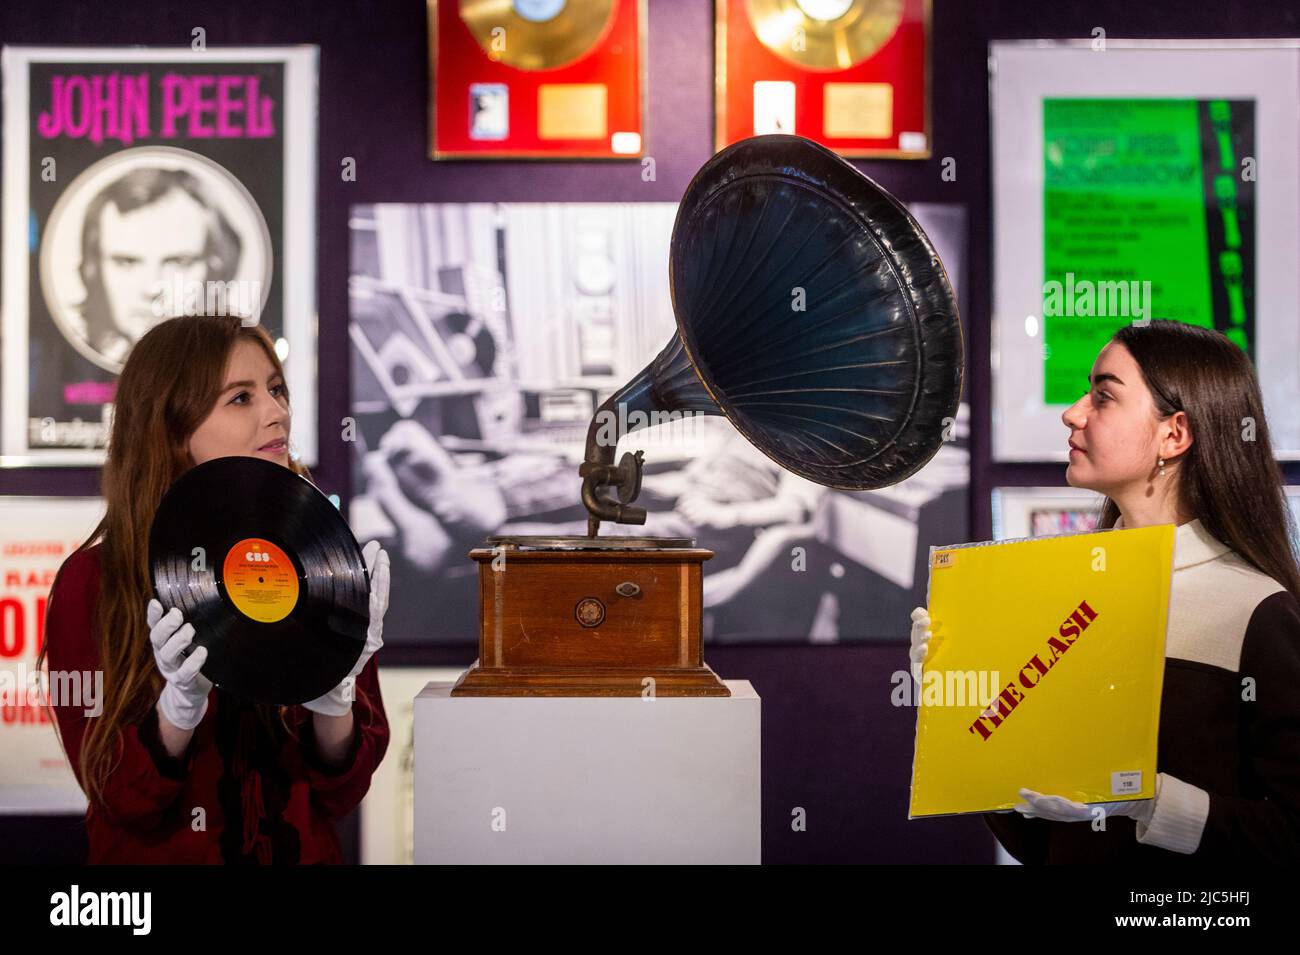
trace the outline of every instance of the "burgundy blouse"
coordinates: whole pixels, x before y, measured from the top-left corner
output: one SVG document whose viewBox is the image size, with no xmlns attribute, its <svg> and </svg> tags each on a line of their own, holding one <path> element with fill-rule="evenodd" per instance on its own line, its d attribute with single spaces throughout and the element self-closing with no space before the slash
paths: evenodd
<svg viewBox="0 0 1300 955">
<path fill-rule="evenodd" d="M 294 734 L 268 730 L 251 707 L 217 687 L 210 694 L 208 708 L 183 756 L 174 759 L 161 744 L 156 708 L 151 705 L 142 721 L 122 727 L 117 759 L 107 778 L 102 800 L 91 800 L 86 819 L 90 863 L 337 863 L 343 861 L 334 822 L 355 808 L 368 790 L 371 777 L 387 750 L 389 731 L 378 680 L 376 659 L 372 656 L 357 678 L 354 740 L 342 763 L 333 768 L 319 757 L 313 730 L 313 713 L 300 706 L 289 707 L 284 716 Z M 95 671 L 98 667 L 94 612 L 100 584 L 100 544 L 68 557 L 57 576 L 45 621 L 49 671 Z M 84 790 L 78 754 L 89 723 L 84 705 L 54 707 L 67 755 Z"/>
</svg>

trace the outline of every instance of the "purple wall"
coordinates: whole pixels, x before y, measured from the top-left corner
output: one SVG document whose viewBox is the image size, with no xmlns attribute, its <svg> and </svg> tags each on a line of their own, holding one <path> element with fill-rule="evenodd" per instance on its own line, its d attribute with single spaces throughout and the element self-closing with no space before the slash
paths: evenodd
<svg viewBox="0 0 1300 955">
<path fill-rule="evenodd" d="M 657 182 L 642 182 L 639 162 L 432 162 L 427 159 L 428 58 L 423 0 L 171 0 L 6 0 L 0 7 L 0 43 L 36 45 L 188 45 L 193 27 L 205 28 L 208 46 L 311 43 L 320 45 L 318 269 L 321 460 L 314 473 L 323 490 L 349 496 L 349 446 L 335 439 L 337 422 L 348 413 L 347 287 L 349 206 L 354 203 L 495 200 L 677 201 L 694 171 L 712 155 L 713 27 L 711 0 L 650 0 L 647 152 L 656 159 Z M 979 818 L 905 819 L 915 713 L 889 705 L 890 674 L 905 667 L 908 620 L 899 620 L 896 646 L 710 648 L 706 659 L 723 677 L 750 679 L 764 700 L 763 760 L 764 854 L 765 862 L 989 862 L 994 858 L 993 841 Z M 1063 485 L 1061 465 L 998 465 L 990 462 L 989 323 L 991 285 L 986 44 L 991 39 L 1088 37 L 1098 25 L 1115 37 L 1299 36 L 1300 9 L 1288 4 L 1175 0 L 1043 3 L 1039 0 L 933 0 L 933 160 L 857 162 L 858 166 L 905 201 L 961 203 L 969 210 L 967 384 L 972 410 L 971 539 L 991 537 L 990 490 L 999 485 Z M 75 821 L 0 817 L 0 861 L 75 861 L 84 854 L 84 837 Z M 98 470 L 35 468 L 0 471 L 0 494 L 97 494 Z M 400 650 L 389 663 L 469 663 L 462 650 Z M 807 832 L 790 832 L 790 811 L 795 805 L 807 809 Z M 355 819 L 341 828 L 347 854 L 355 859 Z M 357 181 L 341 182 L 340 161 L 355 157 Z M 940 179 L 940 161 L 955 158 L 957 181 Z M 1300 465 L 1288 464 L 1289 481 L 1300 484 Z"/>
</svg>

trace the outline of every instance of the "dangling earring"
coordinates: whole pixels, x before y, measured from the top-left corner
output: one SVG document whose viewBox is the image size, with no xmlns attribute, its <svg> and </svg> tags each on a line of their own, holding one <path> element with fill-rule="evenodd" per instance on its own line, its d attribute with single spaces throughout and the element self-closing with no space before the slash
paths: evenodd
<svg viewBox="0 0 1300 955">
<path fill-rule="evenodd" d="M 1165 476 L 1165 467 L 1164 469 L 1165 462 L 1162 456 L 1158 459 L 1159 469 L 1159 476 Z"/>
</svg>

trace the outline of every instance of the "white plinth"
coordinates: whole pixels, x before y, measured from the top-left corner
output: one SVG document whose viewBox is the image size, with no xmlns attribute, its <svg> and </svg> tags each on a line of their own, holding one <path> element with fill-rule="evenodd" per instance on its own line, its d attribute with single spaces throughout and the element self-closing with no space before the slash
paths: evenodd
<svg viewBox="0 0 1300 955">
<path fill-rule="evenodd" d="M 628 698 L 450 697 L 451 683 L 430 683 L 414 700 L 414 858 L 416 863 L 760 863 L 760 699 L 748 681 L 725 681 L 733 696 L 726 698 Z"/>
</svg>

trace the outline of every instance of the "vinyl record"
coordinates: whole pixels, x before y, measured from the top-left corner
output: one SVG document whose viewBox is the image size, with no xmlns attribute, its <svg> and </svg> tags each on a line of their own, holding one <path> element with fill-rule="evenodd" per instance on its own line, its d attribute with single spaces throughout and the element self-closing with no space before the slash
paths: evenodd
<svg viewBox="0 0 1300 955">
<path fill-rule="evenodd" d="M 875 53 L 894 35 L 902 21 L 903 0 L 749 0 L 747 10 L 751 26 L 759 40 L 773 52 L 790 62 L 806 68 L 828 70 L 843 70 L 858 64 Z"/>
<path fill-rule="evenodd" d="M 447 315 L 439 325 L 444 335 L 444 342 L 464 377 L 479 378 L 492 376 L 497 350 L 495 338 L 481 320 L 465 313 L 456 312 Z"/>
<path fill-rule="evenodd" d="M 149 563 L 154 592 L 164 608 L 179 607 L 196 632 L 192 647 L 207 646 L 209 655 L 202 671 L 214 683 L 249 702 L 288 705 L 310 701 L 333 689 L 347 676 L 364 649 L 368 621 L 369 581 L 360 548 L 339 510 L 307 480 L 273 461 L 247 456 L 217 458 L 192 468 L 175 481 L 158 506 L 150 531 Z"/>
<path fill-rule="evenodd" d="M 615 10 L 615 0 L 458 0 L 461 19 L 491 60 L 503 62 L 518 69 L 531 71 L 553 69 L 569 64 L 593 49 L 610 27 Z"/>
</svg>

